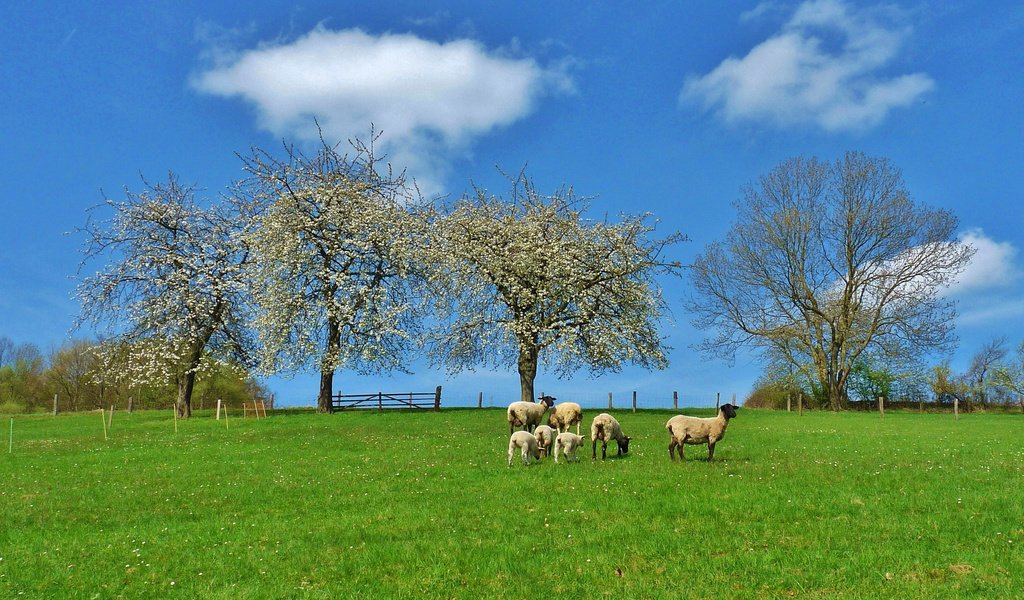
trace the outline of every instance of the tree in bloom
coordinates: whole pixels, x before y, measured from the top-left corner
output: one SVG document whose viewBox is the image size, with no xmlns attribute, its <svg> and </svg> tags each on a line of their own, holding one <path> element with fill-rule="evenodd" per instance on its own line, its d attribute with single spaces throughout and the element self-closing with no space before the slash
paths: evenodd
<svg viewBox="0 0 1024 600">
<path fill-rule="evenodd" d="M 617 371 L 626 363 L 651 368 L 667 367 L 666 349 L 657 327 L 668 312 L 656 279 L 660 275 L 678 275 L 681 265 L 663 258 L 665 248 L 683 239 L 678 232 L 663 239 L 653 239 L 654 224 L 649 215 L 623 216 L 619 222 L 586 220 L 586 203 L 567 186 L 546 197 L 523 172 L 510 178 L 512 190 L 507 198 L 490 195 L 480 187 L 453 204 L 436 223 L 434 241 L 430 246 L 431 280 L 438 301 L 440 326 L 429 335 L 431 357 L 454 372 L 477 366 L 516 366 L 520 377 L 521 399 L 531 402 L 539 363 L 551 368 L 562 377 L 586 366 L 594 372 Z"/>
<path fill-rule="evenodd" d="M 80 275 L 89 263 L 105 259 L 109 262 L 99 271 L 81 278 L 76 292 L 83 308 L 77 326 L 90 323 L 104 334 L 107 351 L 128 352 L 125 372 L 119 374 L 130 383 L 153 385 L 174 382 L 177 387 L 176 413 L 181 417 L 191 416 L 191 398 L 197 374 L 207 362 L 221 360 L 243 364 L 250 346 L 245 326 L 246 294 L 242 274 L 248 252 L 239 234 L 245 218 L 233 203 L 200 204 L 194 186 L 182 185 L 172 172 L 166 183 L 148 184 L 141 193 L 126 190 L 122 202 L 106 198 L 104 203 L 94 208 L 81 232 L 87 236 Z M 108 218 L 92 219 L 101 207 L 113 213 Z"/>
<path fill-rule="evenodd" d="M 423 243 L 423 217 L 414 188 L 407 184 L 404 173 L 378 172 L 381 165 L 375 156 L 371 143 L 352 142 L 353 155 L 340 154 L 336 148 L 322 142 L 315 154 L 309 156 L 289 146 L 283 159 L 257 148 L 243 161 L 249 178 L 240 185 L 239 194 L 256 214 L 247 238 L 253 252 L 249 275 L 256 311 L 254 326 L 260 341 L 262 369 L 266 372 L 286 372 L 312 367 L 321 372 L 317 408 L 322 412 L 330 411 L 335 371 L 346 367 L 363 373 L 402 369 L 406 352 L 416 343 L 411 334 L 419 327 L 415 287 L 419 250 Z"/>
</svg>

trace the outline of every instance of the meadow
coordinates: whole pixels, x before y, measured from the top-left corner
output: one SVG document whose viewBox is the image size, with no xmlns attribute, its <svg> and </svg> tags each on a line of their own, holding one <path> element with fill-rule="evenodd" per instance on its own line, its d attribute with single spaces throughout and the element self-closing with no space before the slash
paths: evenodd
<svg viewBox="0 0 1024 600">
<path fill-rule="evenodd" d="M 209 411 L 175 425 L 170 412 L 117 413 L 105 442 L 99 414 L 15 417 L 12 452 L 8 453 L 8 418 L 3 419 L 3 453 L 0 462 L 0 598 L 504 598 L 528 596 L 622 598 L 1011 598 L 1024 591 L 1024 416 L 1002 414 L 941 415 L 904 412 L 830 414 L 740 410 L 709 464 L 705 447 L 687 446 L 687 462 L 670 463 L 664 423 L 672 411 L 613 411 L 633 440 L 626 458 L 591 461 L 589 442 L 576 464 L 507 465 L 507 427 L 502 409 L 450 409 L 439 412 L 279 413 L 262 420 L 215 420 Z"/>
</svg>

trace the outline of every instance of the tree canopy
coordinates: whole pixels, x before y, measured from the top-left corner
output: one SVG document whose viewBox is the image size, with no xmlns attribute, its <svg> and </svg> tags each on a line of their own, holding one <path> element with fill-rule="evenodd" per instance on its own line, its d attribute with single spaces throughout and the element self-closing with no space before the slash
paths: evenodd
<svg viewBox="0 0 1024 600">
<path fill-rule="evenodd" d="M 663 257 L 665 249 L 683 238 L 678 233 L 659 240 L 652 236 L 655 224 L 649 215 L 624 216 L 617 222 L 588 220 L 585 216 L 586 202 L 576 196 L 571 187 L 563 187 L 550 196 L 542 195 L 523 171 L 511 179 L 511 190 L 507 197 L 496 196 L 479 187 L 456 202 L 436 224 L 430 254 L 432 285 L 438 297 L 440 326 L 429 337 L 433 359 L 454 371 L 479 366 L 516 366 L 520 377 L 522 400 L 532 401 L 538 364 L 546 364 L 563 376 L 585 366 L 595 371 L 617 371 L 624 363 L 663 369 L 667 365 L 666 348 L 657 326 L 668 310 L 656 279 L 660 275 L 678 275 L 681 266 Z"/>
<path fill-rule="evenodd" d="M 866 351 L 881 357 L 900 357 L 953 347 L 954 304 L 940 293 L 967 264 L 974 250 L 953 239 L 958 220 L 949 211 L 932 209 L 912 201 L 899 171 L 889 160 L 852 152 L 831 163 L 812 158 L 791 158 L 743 189 L 743 197 L 735 203 L 738 218 L 724 240 L 710 243 L 692 264 L 693 295 L 689 304 L 697 326 L 711 333 L 699 347 L 711 355 L 730 357 L 743 347 L 792 365 L 834 410 L 845 405 L 851 368 Z"/>
</svg>

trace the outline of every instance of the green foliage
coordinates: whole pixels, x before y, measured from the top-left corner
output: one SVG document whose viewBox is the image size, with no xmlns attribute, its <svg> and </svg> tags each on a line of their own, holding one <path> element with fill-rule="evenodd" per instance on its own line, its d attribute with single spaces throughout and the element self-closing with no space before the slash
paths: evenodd
<svg viewBox="0 0 1024 600">
<path fill-rule="evenodd" d="M 96 414 L 17 418 L 13 454 L 0 454 L 0 504 L 5 510 L 0 534 L 0 597 L 381 598 L 510 598 L 536 594 L 539 585 L 553 597 L 686 598 L 1011 598 L 1024 588 L 1022 457 L 1021 417 L 1009 415 L 941 415 L 840 413 L 789 414 L 750 410 L 733 420 L 710 465 L 703 448 L 694 447 L 683 464 L 668 462 L 664 411 L 614 413 L 633 440 L 627 458 L 592 462 L 585 447 L 580 464 L 507 465 L 504 411 L 471 409 L 424 413 L 294 414 L 263 419 L 214 420 L 208 410 L 175 428 L 170 411 L 116 415 L 105 443 Z"/>
</svg>

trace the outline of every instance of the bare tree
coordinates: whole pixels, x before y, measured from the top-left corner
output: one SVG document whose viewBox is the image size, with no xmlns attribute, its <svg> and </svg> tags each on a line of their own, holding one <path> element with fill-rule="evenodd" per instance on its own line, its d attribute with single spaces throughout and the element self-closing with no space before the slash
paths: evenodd
<svg viewBox="0 0 1024 600">
<path fill-rule="evenodd" d="M 833 163 L 801 158 L 789 159 L 744 189 L 743 198 L 735 204 L 738 218 L 724 241 L 709 244 L 692 267 L 694 295 L 690 304 L 697 326 L 713 333 L 699 346 L 708 354 L 731 357 L 742 347 L 782 357 L 800 371 L 833 410 L 845 406 L 850 368 L 866 350 L 882 357 L 901 357 L 954 346 L 953 331 L 954 304 L 938 294 L 967 264 L 974 250 L 954 241 L 957 219 L 948 211 L 931 209 L 912 202 L 898 169 L 885 159 L 851 152 Z"/>
<path fill-rule="evenodd" d="M 1017 346 L 1013 361 L 997 363 L 993 368 L 991 374 L 991 383 L 1005 389 L 1015 395 L 1020 409 L 1024 413 L 1024 341 Z"/>
<path fill-rule="evenodd" d="M 417 271 L 416 254 L 423 245 L 423 221 L 414 187 L 407 184 L 404 173 L 395 174 L 378 161 L 373 148 L 374 133 L 368 145 L 355 140 L 351 157 L 323 141 L 313 156 L 287 146 L 283 159 L 257 148 L 242 161 L 250 177 L 237 191 L 256 216 L 247 238 L 253 250 L 249 276 L 258 313 L 254 322 L 262 346 L 261 368 L 266 372 L 291 371 L 312 366 L 321 372 L 317 408 L 326 413 L 331 407 L 335 371 L 344 367 L 366 372 L 401 369 L 419 323 L 413 314 L 418 304 L 412 285 Z"/>
<path fill-rule="evenodd" d="M 522 400 L 532 401 L 539 362 L 550 365 L 562 376 L 585 366 L 596 372 L 617 370 L 627 363 L 656 368 L 667 366 L 666 349 L 657 326 L 668 311 L 655 278 L 660 275 L 679 275 L 681 264 L 664 259 L 665 248 L 683 239 L 680 233 L 654 240 L 654 224 L 648 215 L 624 216 L 619 223 L 585 220 L 586 203 L 576 197 L 572 189 L 564 187 L 550 196 L 542 195 L 524 173 L 510 179 L 512 187 L 508 198 L 493 196 L 479 188 L 455 203 L 438 224 L 436 241 L 431 247 L 435 291 L 439 291 L 441 327 L 430 336 L 432 358 L 454 372 L 479 365 L 503 367 L 514 364 L 519 372 Z"/>
<path fill-rule="evenodd" d="M 200 205 L 194 186 L 182 185 L 172 172 L 164 185 L 145 182 L 145 190 L 138 193 L 126 190 L 123 202 L 105 198 L 104 207 L 113 213 L 108 219 L 93 220 L 94 211 L 81 231 L 86 237 L 81 273 L 89 263 L 103 259 L 110 261 L 96 274 L 82 278 L 76 291 L 83 307 L 78 326 L 89 323 L 100 329 L 109 342 L 108 347 L 130 350 L 128 379 L 135 383 L 177 383 L 176 411 L 181 418 L 191 416 L 191 398 L 197 374 L 206 359 L 244 361 L 249 347 L 245 326 L 246 288 L 241 276 L 248 252 L 237 233 L 246 220 L 231 203 Z"/>
<path fill-rule="evenodd" d="M 973 399 L 984 406 L 987 401 L 987 392 L 986 388 L 992 371 L 1007 356 L 1006 337 L 998 337 L 983 345 L 981 349 L 973 355 L 968 369 L 965 375 L 973 392 Z"/>
</svg>

